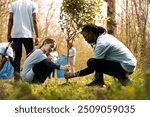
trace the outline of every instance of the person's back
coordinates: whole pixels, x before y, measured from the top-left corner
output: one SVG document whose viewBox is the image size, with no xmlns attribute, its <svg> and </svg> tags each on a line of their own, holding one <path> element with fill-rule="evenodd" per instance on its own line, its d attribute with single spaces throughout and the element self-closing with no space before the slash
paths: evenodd
<svg viewBox="0 0 150 117">
<path fill-rule="evenodd" d="M 30 0 L 17 0 L 17 1 L 12 3 L 10 10 L 11 13 L 12 11 L 13 15 L 13 22 L 12 33 L 11 37 L 14 38 L 21 38 L 19 37 L 26 38 L 32 38 L 34 30 L 33 27 L 33 23 L 32 16 L 33 12 L 37 12 L 37 7 L 35 3 L 34 3 Z"/>
<path fill-rule="evenodd" d="M 23 80 L 30 81 L 33 79 L 34 75 L 34 74 L 32 69 L 35 64 L 42 61 L 48 57 L 43 53 L 41 49 L 38 49 L 36 50 L 27 57 L 24 63 L 24 65 L 21 73 Z"/>
<path fill-rule="evenodd" d="M 9 43 L 5 42 L 4 43 L 0 43 L 0 53 L 2 55 L 6 54 L 6 56 L 9 56 L 13 58 L 13 49 L 9 46 Z M 8 47 L 7 52 L 6 49 Z M 5 51 L 6 51 L 6 52 Z"/>
<path fill-rule="evenodd" d="M 137 61 L 136 59 L 129 49 L 121 42 L 116 38 L 114 36 L 107 34 L 103 34 L 99 36 L 97 40 L 94 54 L 94 58 L 99 59 L 109 60 L 119 62 L 124 69 L 129 72 L 130 72 L 134 71 Z"/>
</svg>

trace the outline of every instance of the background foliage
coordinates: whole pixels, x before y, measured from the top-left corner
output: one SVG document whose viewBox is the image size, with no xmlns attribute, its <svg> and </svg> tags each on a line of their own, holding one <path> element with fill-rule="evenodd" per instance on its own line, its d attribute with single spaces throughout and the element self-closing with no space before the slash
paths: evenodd
<svg viewBox="0 0 150 117">
<path fill-rule="evenodd" d="M 119 83 L 110 76 L 105 76 L 106 84 L 109 85 L 105 88 L 93 87 L 87 87 L 83 85 L 90 82 L 93 78 L 93 74 L 85 77 L 70 80 L 70 83 L 62 85 L 66 81 L 63 79 L 55 79 L 54 81 L 48 80 L 42 85 L 31 84 L 23 82 L 16 84 L 13 81 L 13 79 L 7 80 L 0 79 L 0 99 L 150 99 L 150 77 L 149 72 L 150 64 L 150 55 L 149 51 L 150 47 L 150 8 L 150 0 L 114 0 L 110 1 L 104 0 L 109 3 L 108 7 L 109 13 L 114 17 L 115 15 L 115 21 L 108 16 L 107 21 L 113 20 L 116 24 L 112 23 L 110 24 L 115 33 L 114 35 L 120 39 L 134 54 L 138 60 L 138 64 L 136 72 L 130 78 L 134 81 L 133 86 L 121 87 Z M 40 38 L 41 42 L 47 37 L 54 38 L 59 45 L 57 49 L 59 55 L 66 54 L 66 34 L 60 29 L 65 29 L 75 27 L 70 31 L 80 31 L 80 29 L 84 23 L 89 22 L 97 23 L 94 18 L 96 13 L 97 16 L 99 13 L 99 18 L 103 19 L 100 8 L 102 4 L 103 0 L 64 0 L 63 5 L 65 6 L 60 7 L 60 0 L 49 1 L 45 3 L 41 0 L 33 0 L 38 4 L 39 8 L 39 15 L 38 13 Z M 75 66 L 76 70 L 79 70 L 86 67 L 86 60 L 93 56 L 93 51 L 89 44 L 86 43 L 80 33 L 79 36 L 75 38 L 74 45 L 77 49 L 76 64 Z M 8 8 L 9 4 L 15 0 L 0 0 L 0 42 L 6 41 L 7 32 L 8 14 L 9 16 Z M 22 65 L 26 57 L 25 52 L 23 52 Z M 61 22 L 57 23 L 60 21 L 59 17 L 61 18 Z M 61 9 L 62 12 L 57 12 Z M 101 22 L 103 21 L 97 20 Z M 69 25 L 66 24 L 69 23 Z"/>
</svg>

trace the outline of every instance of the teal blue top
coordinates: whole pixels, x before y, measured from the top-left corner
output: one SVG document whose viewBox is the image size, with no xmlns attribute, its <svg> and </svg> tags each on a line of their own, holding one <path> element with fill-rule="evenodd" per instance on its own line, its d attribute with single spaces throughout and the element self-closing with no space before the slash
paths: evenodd
<svg viewBox="0 0 150 117">
<path fill-rule="evenodd" d="M 96 43 L 94 53 L 94 57 L 92 58 L 99 59 L 109 60 L 112 61 L 119 62 L 124 70 L 128 72 L 132 72 L 136 69 L 137 61 L 136 59 L 129 49 L 121 42 L 116 38 L 113 36 L 106 33 L 107 34 L 103 34 L 98 37 Z"/>
</svg>

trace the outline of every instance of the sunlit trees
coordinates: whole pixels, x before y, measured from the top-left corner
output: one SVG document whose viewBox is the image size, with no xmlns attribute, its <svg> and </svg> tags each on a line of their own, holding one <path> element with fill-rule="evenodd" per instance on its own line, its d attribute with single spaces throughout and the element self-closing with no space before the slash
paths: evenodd
<svg viewBox="0 0 150 117">
<path fill-rule="evenodd" d="M 0 42 L 4 40 L 8 40 L 6 39 L 7 35 L 6 33 L 7 29 L 7 25 L 4 24 L 7 24 L 7 19 L 9 12 L 8 7 L 11 2 L 15 0 L 0 0 Z"/>
<path fill-rule="evenodd" d="M 121 11 L 117 11 L 116 15 L 117 19 L 117 35 L 121 37 L 123 42 L 127 45 L 127 47 L 131 49 L 134 53 L 138 59 L 138 63 L 141 69 L 142 68 L 143 70 L 149 68 L 150 56 L 149 52 L 148 52 L 150 48 L 150 44 L 149 40 L 150 34 L 150 1 L 148 0 L 129 0 L 123 1 L 118 0 L 118 2 L 116 3 L 120 10 Z"/>
<path fill-rule="evenodd" d="M 148 49 L 150 45 L 149 40 L 150 38 L 147 36 L 150 36 L 149 33 L 150 35 L 150 27 L 147 26 L 150 25 L 150 21 L 149 22 L 148 18 L 150 19 L 150 1 L 148 0 L 133 0 L 134 7 L 135 9 L 133 10 L 135 10 L 137 30 L 138 37 L 137 37 L 139 41 L 139 45 L 140 49 L 139 51 L 140 55 L 140 59 L 143 71 L 145 68 L 145 66 L 146 68 L 148 63 L 147 60 L 148 58 L 149 60 L 148 60 L 150 63 L 150 58 L 149 58 L 150 56 L 150 55 L 147 50 Z"/>
<path fill-rule="evenodd" d="M 116 31 L 116 0 L 105 0 L 107 3 L 107 15 L 108 19 L 107 24 L 107 31 L 109 34 L 113 34 L 114 35 Z"/>
<path fill-rule="evenodd" d="M 107 2 L 108 6 L 107 12 L 108 17 L 107 26 L 108 33 L 114 34 L 120 38 L 131 51 L 135 54 L 138 59 L 139 63 L 141 64 L 140 68 L 145 68 L 145 69 L 149 68 L 150 56 L 149 50 L 150 48 L 150 40 L 149 42 L 150 36 L 150 1 L 148 0 L 104 0 Z M 60 9 L 51 1 L 47 1 L 47 4 L 43 4 L 43 0 L 32 0 L 38 3 L 39 9 L 38 17 L 39 19 L 39 34 L 42 39 L 45 37 L 49 36 L 53 37 L 53 35 L 57 35 L 62 41 L 58 41 L 58 43 L 63 43 L 63 47 L 61 46 L 63 49 L 65 44 L 62 33 L 63 31 L 65 36 L 65 40 L 68 42 L 73 42 L 77 35 L 80 31 L 80 29 L 84 24 L 89 23 L 95 23 L 95 16 L 97 15 L 101 15 L 101 13 L 100 8 L 103 0 L 63 0 L 61 10 L 60 17 L 60 26 L 56 20 L 58 20 L 59 18 L 59 13 L 57 17 L 55 10 L 56 9 Z M 0 42 L 8 40 L 7 39 L 7 33 L 6 35 L 7 30 L 7 26 L 9 11 L 8 7 L 11 2 L 16 0 L 0 0 Z M 52 0 L 55 2 L 61 2 L 58 0 Z M 61 26 L 62 31 L 61 33 L 60 27 L 58 27 Z M 117 21 L 114 20 L 116 19 Z"/>
</svg>

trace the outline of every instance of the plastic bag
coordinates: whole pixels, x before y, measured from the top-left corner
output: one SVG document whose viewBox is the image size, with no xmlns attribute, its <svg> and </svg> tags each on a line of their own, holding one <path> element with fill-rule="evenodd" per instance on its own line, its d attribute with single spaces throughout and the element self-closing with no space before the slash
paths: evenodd
<svg viewBox="0 0 150 117">
<path fill-rule="evenodd" d="M 10 61 L 6 61 L 6 62 L 3 67 L 0 71 L 0 78 L 4 79 L 8 79 L 13 78 L 14 67 L 11 65 Z"/>
<path fill-rule="evenodd" d="M 65 55 L 61 55 L 57 62 L 58 65 L 63 65 L 63 66 L 67 64 L 67 56 Z M 64 78 L 65 71 L 61 70 L 57 70 L 57 77 L 60 78 Z"/>
</svg>

